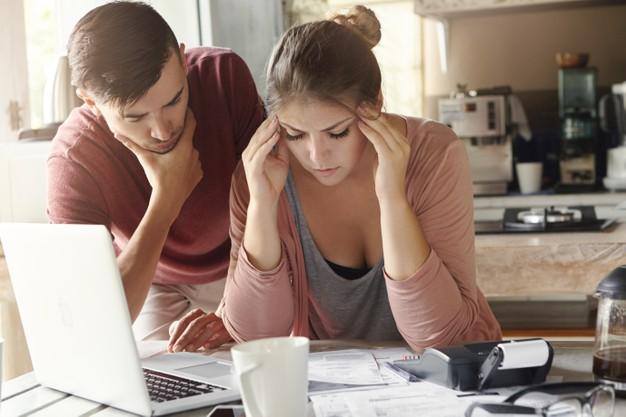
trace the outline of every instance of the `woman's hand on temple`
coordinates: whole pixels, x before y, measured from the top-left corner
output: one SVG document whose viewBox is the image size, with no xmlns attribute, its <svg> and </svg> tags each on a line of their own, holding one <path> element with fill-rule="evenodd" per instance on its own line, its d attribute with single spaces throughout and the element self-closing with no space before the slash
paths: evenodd
<svg viewBox="0 0 626 417">
<path fill-rule="evenodd" d="M 361 120 L 357 123 L 360 129 L 373 146 L 378 156 L 378 160 L 375 169 L 375 189 L 379 200 L 387 199 L 392 200 L 406 198 L 405 183 L 406 173 L 410 152 L 410 145 L 406 136 L 392 125 L 388 117 L 381 112 L 377 112 L 369 105 L 361 104 L 357 110 Z M 373 118 L 377 113 L 379 117 Z"/>
<path fill-rule="evenodd" d="M 287 148 L 284 142 L 280 140 L 280 128 L 277 117 L 274 115 L 265 120 L 256 131 L 242 155 L 242 159 L 250 193 L 250 200 L 262 205 L 276 203 L 285 185 L 288 172 L 289 160 Z"/>
</svg>

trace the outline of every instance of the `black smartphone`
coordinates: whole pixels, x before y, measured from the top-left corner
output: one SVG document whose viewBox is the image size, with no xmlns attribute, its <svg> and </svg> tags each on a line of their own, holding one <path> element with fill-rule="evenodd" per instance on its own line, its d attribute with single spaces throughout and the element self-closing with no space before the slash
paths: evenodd
<svg viewBox="0 0 626 417">
<path fill-rule="evenodd" d="M 218 405 L 209 413 L 207 417 L 245 417 L 244 409 L 243 405 Z"/>
</svg>

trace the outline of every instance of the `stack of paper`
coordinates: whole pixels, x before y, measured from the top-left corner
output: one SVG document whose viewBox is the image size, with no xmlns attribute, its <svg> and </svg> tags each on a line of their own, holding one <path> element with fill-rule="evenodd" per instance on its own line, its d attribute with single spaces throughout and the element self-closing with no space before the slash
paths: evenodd
<svg viewBox="0 0 626 417">
<path fill-rule="evenodd" d="M 309 393 L 324 393 L 355 390 L 364 390 L 378 388 L 388 385 L 408 385 L 407 381 L 399 376 L 384 365 L 385 362 L 392 362 L 412 354 L 409 350 L 402 348 L 395 348 L 391 349 L 365 350 L 357 349 L 312 353 L 309 358 Z"/>
</svg>

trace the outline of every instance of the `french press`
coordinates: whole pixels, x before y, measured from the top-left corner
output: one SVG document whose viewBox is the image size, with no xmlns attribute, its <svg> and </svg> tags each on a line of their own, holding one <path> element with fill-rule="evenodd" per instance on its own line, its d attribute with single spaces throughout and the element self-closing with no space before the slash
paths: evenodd
<svg viewBox="0 0 626 417">
<path fill-rule="evenodd" d="M 626 396 L 626 264 L 615 269 L 598 284 L 595 295 L 598 299 L 598 305 L 595 340 L 595 345 L 593 351 L 593 372 L 596 380 L 614 385 L 617 395 Z"/>
</svg>

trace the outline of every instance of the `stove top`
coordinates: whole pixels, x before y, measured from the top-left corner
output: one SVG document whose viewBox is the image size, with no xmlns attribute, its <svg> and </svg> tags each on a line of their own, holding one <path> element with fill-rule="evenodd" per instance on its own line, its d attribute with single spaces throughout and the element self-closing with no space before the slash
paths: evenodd
<svg viewBox="0 0 626 417">
<path fill-rule="evenodd" d="M 601 231 L 607 229 L 613 224 L 615 220 L 597 219 L 594 206 L 552 206 L 546 207 L 509 208 L 505 209 L 502 221 L 475 222 L 476 234 L 501 233 L 541 233 L 570 232 Z"/>
</svg>

